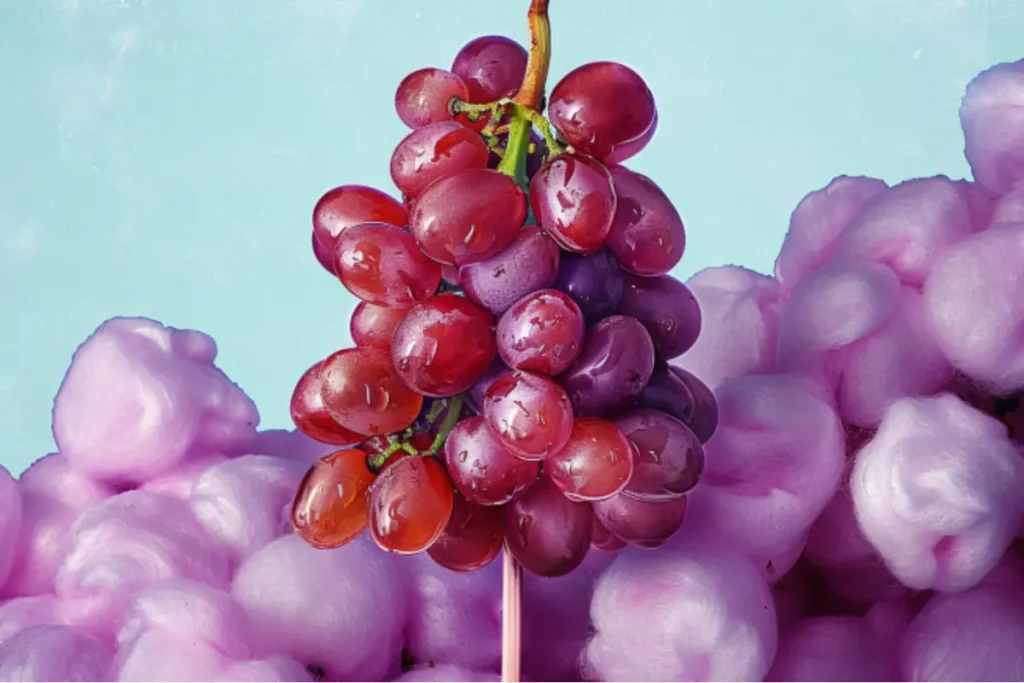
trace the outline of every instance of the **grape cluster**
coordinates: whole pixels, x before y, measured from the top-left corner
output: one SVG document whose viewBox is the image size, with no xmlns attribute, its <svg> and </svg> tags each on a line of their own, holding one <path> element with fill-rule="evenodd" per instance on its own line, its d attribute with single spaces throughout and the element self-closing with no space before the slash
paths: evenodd
<svg viewBox="0 0 1024 683">
<path fill-rule="evenodd" d="M 628 544 L 657 548 L 683 525 L 687 494 L 702 477 L 705 444 L 717 427 L 717 407 L 712 393 L 697 377 L 668 363 L 694 346 L 701 328 L 701 310 L 687 286 L 668 275 L 683 256 L 686 237 L 683 221 L 667 195 L 651 180 L 622 165 L 650 142 L 658 123 L 654 98 L 641 77 L 623 64 L 589 63 L 570 72 L 551 91 L 545 119 L 539 103 L 519 96 L 538 68 L 522 45 L 502 36 L 484 36 L 463 46 L 449 71 L 430 67 L 408 75 L 397 88 L 394 107 L 412 132 L 397 144 L 389 168 L 401 201 L 377 189 L 349 184 L 324 193 L 313 211 L 313 249 L 319 262 L 360 300 L 350 320 L 354 348 L 343 349 L 310 367 L 298 382 L 290 405 L 293 421 L 305 435 L 340 448 L 311 467 L 295 497 L 291 520 L 300 537 L 317 548 L 333 548 L 350 542 L 366 528 L 384 550 L 408 555 L 424 551 L 440 565 L 456 571 L 474 571 L 492 562 L 504 545 L 529 572 L 558 577 L 578 567 L 591 548 L 612 552 Z"/>
</svg>

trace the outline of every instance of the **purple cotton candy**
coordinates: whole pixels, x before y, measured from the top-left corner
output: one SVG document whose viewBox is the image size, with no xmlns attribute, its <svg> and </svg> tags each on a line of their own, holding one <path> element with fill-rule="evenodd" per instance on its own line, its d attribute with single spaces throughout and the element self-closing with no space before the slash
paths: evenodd
<svg viewBox="0 0 1024 683">
<path fill-rule="evenodd" d="M 229 682 L 267 682 L 288 682 L 311 681 L 312 677 L 307 669 L 296 661 L 288 658 L 272 655 L 265 659 L 230 662 L 219 675 L 211 680 Z"/>
<path fill-rule="evenodd" d="M 1024 181 L 1021 181 L 1012 188 L 1005 194 L 1000 197 L 998 202 L 995 206 L 992 215 L 992 224 L 1009 223 L 1020 223 L 1024 222 Z"/>
<path fill-rule="evenodd" d="M 895 644 L 891 641 L 884 641 L 864 618 L 849 616 L 833 616 L 806 619 L 796 624 L 780 639 L 777 656 L 765 680 L 770 681 L 892 681 L 900 678 Z"/>
<path fill-rule="evenodd" d="M 204 532 L 185 501 L 167 495 L 138 491 L 130 491 L 114 497 L 88 510 L 76 521 L 69 534 L 67 550 L 56 580 L 57 595 L 64 601 L 64 613 L 68 620 L 103 637 L 111 637 L 122 624 L 126 603 L 138 591 L 163 581 L 178 578 L 191 579 L 216 587 L 226 587 L 229 581 L 229 562 L 225 551 Z"/>
<path fill-rule="evenodd" d="M 230 455 L 242 452 L 252 444 L 259 417 L 254 403 L 212 363 L 216 355 L 215 341 L 200 332 L 172 329 L 145 318 L 115 318 L 104 323 L 77 351 L 54 402 L 53 433 L 61 452 L 81 471 L 97 478 L 141 482 L 172 470 L 193 452 L 216 452 Z"/>
<path fill-rule="evenodd" d="M 703 542 L 680 545 L 677 550 L 644 551 L 630 548 L 622 551 L 597 583 L 591 610 L 596 634 L 585 650 L 586 673 L 601 680 L 761 680 L 768 670 L 776 651 L 777 627 L 773 600 L 767 585 L 751 562 L 734 552 L 711 543 Z"/>
<path fill-rule="evenodd" d="M 308 467 L 321 458 L 337 450 L 337 446 L 321 443 L 314 440 L 297 430 L 265 430 L 257 433 L 250 452 L 254 454 L 273 456 L 292 462 L 300 463 Z"/>
<path fill-rule="evenodd" d="M 693 347 L 674 362 L 678 365 L 691 372 L 713 389 L 727 380 L 747 374 L 769 372 L 774 368 L 776 338 L 778 331 L 779 287 L 773 279 L 746 269 L 734 266 L 705 269 L 694 276 L 686 283 L 698 301 L 702 314 L 702 326 L 700 335 Z"/>
<path fill-rule="evenodd" d="M 451 664 L 444 663 L 431 667 L 422 667 L 411 670 L 393 680 L 397 682 L 410 683 L 430 682 L 445 683 L 480 683 L 502 681 L 501 676 L 493 673 L 476 671 Z"/>
<path fill-rule="evenodd" d="M 19 532 L 21 527 L 23 506 L 21 496 L 16 481 L 4 467 L 0 466 L 0 595 L 3 595 L 3 586 L 9 575 L 14 562 Z"/>
<path fill-rule="evenodd" d="M 925 300 L 937 343 L 955 367 L 970 377 L 1002 393 L 1011 393 L 1024 387 L 1024 295 L 1024 223 L 1002 223 L 950 247 L 938 261 L 925 285 Z"/>
<path fill-rule="evenodd" d="M 217 454 L 187 460 L 179 466 L 168 472 L 147 481 L 140 486 L 139 490 L 166 494 L 185 499 L 188 498 L 198 477 L 207 470 L 217 465 L 231 461 L 225 456 Z"/>
<path fill-rule="evenodd" d="M 231 592 L 249 613 L 258 656 L 277 654 L 292 658 L 302 664 L 322 668 L 329 680 L 380 680 L 400 664 L 401 631 L 406 619 L 405 588 L 401 571 L 392 557 L 384 553 L 363 535 L 347 545 L 334 550 L 317 550 L 305 544 L 294 534 L 275 539 L 249 557 L 238 570 Z"/>
<path fill-rule="evenodd" d="M 110 680 L 112 653 L 104 644 L 94 637 L 65 626 L 41 625 L 28 628 L 0 643 L 0 681 L 54 681 L 85 682 Z"/>
<path fill-rule="evenodd" d="M 0 643 L 26 628 L 39 625 L 58 625 L 62 622 L 59 603 L 55 596 L 51 594 L 28 597 L 17 598 L 0 603 Z"/>
<path fill-rule="evenodd" d="M 883 181 L 871 178 L 839 176 L 823 189 L 810 193 L 798 205 L 791 218 L 789 228 L 775 263 L 775 275 L 783 291 L 788 293 L 806 276 L 819 268 L 828 261 L 840 237 L 864 206 L 888 187 Z"/>
<path fill-rule="evenodd" d="M 1024 178 L 1024 60 L 997 65 L 975 77 L 967 87 L 960 109 L 960 119 L 965 138 L 965 154 L 977 181 L 1000 191 L 1005 191 Z"/>
<path fill-rule="evenodd" d="M 910 588 L 961 591 L 978 583 L 998 562 L 1024 519 L 1024 460 L 1019 446 L 1008 440 L 1006 426 L 948 393 L 934 398 L 901 399 L 889 407 L 875 437 L 860 450 L 851 478 L 851 492 L 858 522 L 872 545 L 878 550 L 895 576 Z"/>
</svg>

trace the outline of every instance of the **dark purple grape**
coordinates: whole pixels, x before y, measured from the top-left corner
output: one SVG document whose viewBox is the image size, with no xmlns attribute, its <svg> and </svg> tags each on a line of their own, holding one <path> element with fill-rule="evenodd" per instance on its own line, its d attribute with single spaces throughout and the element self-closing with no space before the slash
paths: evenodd
<svg viewBox="0 0 1024 683">
<path fill-rule="evenodd" d="M 460 280 L 467 297 L 496 315 L 500 315 L 525 296 L 537 290 L 551 288 L 559 274 L 560 249 L 538 226 L 524 226 L 513 242 L 496 255 L 482 261 L 463 266 L 460 271 Z"/>
<path fill-rule="evenodd" d="M 614 536 L 630 544 L 651 549 L 659 547 L 680 529 L 685 518 L 687 500 L 685 496 L 673 500 L 654 502 L 628 497 L 623 493 L 608 499 L 592 503 L 593 512 L 597 520 Z"/>
<path fill-rule="evenodd" d="M 511 370 L 498 356 L 484 374 L 468 391 L 463 394 L 464 400 L 468 408 L 478 415 L 482 413 L 482 408 L 485 395 L 491 384 L 500 377 L 511 372 Z"/>
<path fill-rule="evenodd" d="M 482 36 L 471 41 L 461 48 L 454 60 L 451 71 L 464 81 L 469 90 L 469 101 L 473 103 L 487 103 L 514 96 L 521 86 L 526 70 L 528 55 L 525 49 L 515 41 L 503 36 Z"/>
<path fill-rule="evenodd" d="M 555 288 L 571 296 L 579 306 L 588 324 L 592 324 L 617 313 L 624 288 L 623 273 L 608 250 L 602 250 L 590 256 L 584 256 L 568 253 L 562 254 Z"/>
<path fill-rule="evenodd" d="M 637 399 L 637 406 L 661 411 L 673 416 L 687 425 L 702 444 L 708 443 L 717 428 L 718 422 L 718 408 L 713 392 L 698 378 L 684 369 L 658 362 L 647 386 Z"/>
<path fill-rule="evenodd" d="M 696 298 L 685 284 L 668 275 L 653 277 L 640 277 L 626 273 L 623 278 L 625 286 L 618 313 L 636 318 L 646 327 L 651 336 L 656 352 L 660 358 L 668 360 L 680 356 L 692 347 L 698 338 L 702 322 L 701 309 Z"/>
<path fill-rule="evenodd" d="M 623 491 L 623 495 L 650 501 L 661 501 L 678 498 L 694 488 L 703 474 L 705 459 L 702 445 L 690 429 L 680 421 L 661 411 L 642 408 L 631 411 L 614 422 L 634 448 L 634 473 Z"/>
<path fill-rule="evenodd" d="M 444 457 L 448 472 L 456 489 L 471 502 L 481 505 L 502 505 L 508 503 L 528 490 L 537 479 L 540 469 L 539 463 L 519 459 L 499 443 L 490 433 L 483 417 L 473 417 L 459 422 L 448 436 L 444 448 Z"/>
<path fill-rule="evenodd" d="M 594 158 L 583 155 L 562 154 L 549 160 L 530 181 L 529 192 L 531 208 L 539 224 L 566 250 L 583 254 L 593 254 L 601 248 L 608 236 L 615 213 L 616 197 L 608 169 Z"/>
<path fill-rule="evenodd" d="M 664 192 L 651 180 L 622 166 L 610 167 L 617 198 L 616 213 L 606 245 L 622 269 L 640 276 L 652 276 L 666 274 L 679 263 L 685 250 L 686 236 L 684 225 L 680 215 Z"/>
<path fill-rule="evenodd" d="M 575 363 L 558 379 L 569 395 L 578 416 L 611 417 L 629 407 L 646 386 L 652 374 L 655 362 L 654 348 L 649 334 L 642 324 L 632 318 L 616 315 L 604 319 L 588 328 L 581 352 Z"/>
<path fill-rule="evenodd" d="M 504 531 L 508 549 L 524 568 L 537 575 L 547 577 L 564 576 L 581 565 L 589 550 L 593 531 L 593 513 L 589 504 L 570 501 L 547 478 L 543 477 L 520 498 L 505 506 Z"/>
</svg>

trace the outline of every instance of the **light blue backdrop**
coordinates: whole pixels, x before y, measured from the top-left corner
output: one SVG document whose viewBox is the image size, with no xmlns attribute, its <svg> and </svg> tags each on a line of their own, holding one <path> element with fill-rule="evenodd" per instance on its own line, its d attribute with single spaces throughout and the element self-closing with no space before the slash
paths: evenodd
<svg viewBox="0 0 1024 683">
<path fill-rule="evenodd" d="M 287 403 L 294 381 L 309 363 L 346 344 L 351 298 L 315 264 L 309 249 L 309 211 L 323 189 L 352 181 L 391 189 L 387 160 L 405 130 L 390 108 L 395 86 L 406 73 L 427 65 L 446 67 L 463 42 L 482 33 L 504 33 L 525 41 L 525 0 L 463 2 L 396 0 L 0 0 L 0 463 L 17 473 L 53 447 L 49 424 L 52 398 L 76 346 L 106 317 L 132 313 L 210 332 L 220 343 L 222 367 L 257 400 L 266 426 L 287 426 Z M 1003 0 L 551 0 L 554 37 L 553 80 L 581 62 L 618 59 L 641 71 L 656 95 L 662 121 L 653 145 L 632 163 L 666 188 L 688 222 L 689 248 L 677 276 L 711 265 L 737 263 L 768 271 L 796 201 L 840 173 L 877 175 L 889 181 L 937 173 L 966 175 L 956 111 L 965 83 L 983 67 L 1024 56 L 1024 1 Z"/>
</svg>

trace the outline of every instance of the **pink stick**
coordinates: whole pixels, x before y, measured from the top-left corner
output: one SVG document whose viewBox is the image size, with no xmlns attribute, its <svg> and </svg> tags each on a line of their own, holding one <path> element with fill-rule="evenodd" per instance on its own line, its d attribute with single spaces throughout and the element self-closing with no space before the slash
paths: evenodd
<svg viewBox="0 0 1024 683">
<path fill-rule="evenodd" d="M 520 682 L 521 648 L 521 583 L 522 569 L 509 550 L 506 547 L 503 553 L 502 636 L 502 681 L 516 683 Z"/>
</svg>

